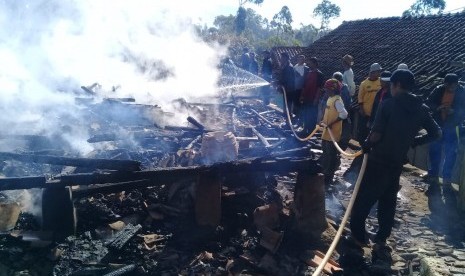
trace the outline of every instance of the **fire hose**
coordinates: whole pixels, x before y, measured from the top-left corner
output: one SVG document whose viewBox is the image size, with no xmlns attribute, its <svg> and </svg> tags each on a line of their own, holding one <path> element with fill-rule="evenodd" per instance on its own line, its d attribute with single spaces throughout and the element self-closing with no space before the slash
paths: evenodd
<svg viewBox="0 0 465 276">
<path fill-rule="evenodd" d="M 299 137 L 299 136 L 294 129 L 292 123 L 290 113 L 288 106 L 288 104 L 286 94 L 287 93 L 284 87 L 282 87 L 283 91 L 284 102 L 286 114 L 287 122 L 295 138 L 300 141 L 303 142 L 310 140 L 320 129 L 318 125 L 315 128 L 307 137 L 303 138 Z"/>
<path fill-rule="evenodd" d="M 360 185 L 364 175 L 366 169 L 368 158 L 368 154 L 364 154 L 364 156 L 360 172 L 357 179 L 350 201 L 340 225 L 334 239 L 325 255 L 323 259 L 312 276 L 317 276 L 321 274 L 325 266 L 329 260 L 335 249 L 338 243 L 346 225 L 357 195 L 359 191 Z M 320 127 L 317 125 L 312 133 L 308 136 L 304 138 L 301 138 L 298 136 L 293 128 L 287 103 L 286 91 L 283 86 L 283 93 L 285 105 L 286 112 L 288 123 L 296 139 L 300 141 L 306 141 L 310 139 L 316 132 L 320 130 Z M 347 153 L 341 149 L 336 140 L 330 128 L 329 127 L 325 127 L 329 134 L 334 145 L 339 152 L 343 155 L 349 158 L 354 158 L 359 156 L 364 153 L 360 151 L 353 154 Z"/>
</svg>

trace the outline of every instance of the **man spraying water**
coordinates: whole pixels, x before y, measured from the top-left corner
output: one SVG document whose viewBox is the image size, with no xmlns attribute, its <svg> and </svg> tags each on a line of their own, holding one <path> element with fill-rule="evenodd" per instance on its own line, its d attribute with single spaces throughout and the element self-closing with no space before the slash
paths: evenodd
<svg viewBox="0 0 465 276">
<path fill-rule="evenodd" d="M 396 70 L 390 79 L 392 98 L 385 101 L 380 105 L 371 131 L 366 140 L 362 145 L 364 153 L 369 153 L 367 167 L 361 184 L 359 193 L 353 207 L 350 223 L 352 234 L 352 241 L 359 246 L 366 244 L 367 240 L 365 228 L 365 222 L 374 204 L 378 201 L 378 217 L 379 229 L 374 240 L 375 244 L 373 248 L 373 263 L 380 261 L 390 267 L 392 260 L 390 254 L 390 249 L 386 244 L 386 240 L 390 236 L 394 221 L 396 207 L 397 193 L 400 187 L 399 182 L 405 157 L 409 148 L 436 140 L 441 136 L 441 130 L 430 114 L 428 107 L 422 104 L 421 99 L 412 94 L 411 91 L 415 83 L 414 75 L 408 70 Z M 417 135 L 421 129 L 425 129 L 427 134 Z"/>
</svg>

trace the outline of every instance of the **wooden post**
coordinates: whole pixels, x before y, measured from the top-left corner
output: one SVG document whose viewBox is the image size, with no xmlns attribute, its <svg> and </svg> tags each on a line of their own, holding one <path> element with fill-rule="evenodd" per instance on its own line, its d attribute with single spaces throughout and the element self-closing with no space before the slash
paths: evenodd
<svg viewBox="0 0 465 276">
<path fill-rule="evenodd" d="M 294 196 L 295 210 L 295 225 L 298 232 L 303 235 L 306 242 L 320 242 L 322 233 L 328 228 L 328 224 L 326 220 L 325 199 L 325 191 L 324 176 L 321 174 L 312 174 L 308 172 L 300 171 L 298 173 Z"/>
<path fill-rule="evenodd" d="M 220 178 L 218 174 L 214 173 L 205 172 L 200 174 L 198 178 L 195 189 L 195 213 L 196 221 L 199 226 L 211 226 L 215 227 L 219 225 L 221 220 L 221 183 Z"/>
</svg>

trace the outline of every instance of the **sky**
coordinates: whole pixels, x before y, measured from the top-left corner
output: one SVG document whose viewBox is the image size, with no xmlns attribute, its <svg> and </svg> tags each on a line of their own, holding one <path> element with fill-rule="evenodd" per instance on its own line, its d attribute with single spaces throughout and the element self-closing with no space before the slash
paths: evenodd
<svg viewBox="0 0 465 276">
<path fill-rule="evenodd" d="M 331 0 L 331 2 L 338 5 L 341 9 L 341 13 L 339 18 L 333 20 L 329 26 L 334 29 L 344 21 L 348 21 L 360 19 L 399 16 L 415 2 L 415 0 L 394 0 L 389 1 L 367 0 Z M 294 18 L 293 26 L 298 27 L 302 24 L 306 25 L 313 24 L 319 27 L 319 21 L 312 17 L 313 9 L 322 1 L 318 0 L 265 0 L 260 6 L 249 4 L 245 7 L 251 7 L 264 17 L 270 19 L 286 4 L 289 8 Z M 238 6 L 238 0 L 205 0 L 206 4 L 198 12 L 199 17 L 203 23 L 211 26 L 216 15 L 227 15 L 236 13 Z M 465 8 L 465 0 L 446 0 L 446 7 L 445 12 L 461 8 Z"/>
</svg>

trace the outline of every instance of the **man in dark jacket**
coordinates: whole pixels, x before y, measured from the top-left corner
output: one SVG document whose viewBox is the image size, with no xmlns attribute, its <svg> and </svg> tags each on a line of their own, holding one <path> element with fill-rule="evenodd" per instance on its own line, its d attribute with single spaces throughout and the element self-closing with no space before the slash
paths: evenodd
<svg viewBox="0 0 465 276">
<path fill-rule="evenodd" d="M 259 69 L 258 61 L 256 60 L 256 56 L 254 52 L 251 52 L 250 54 L 250 58 L 249 71 L 255 75 L 258 75 Z"/>
<path fill-rule="evenodd" d="M 427 106 L 422 104 L 422 100 L 410 92 L 415 83 L 413 74 L 408 70 L 396 70 L 390 79 L 392 98 L 385 101 L 379 107 L 373 127 L 367 139 L 362 144 L 363 151 L 369 154 L 367 167 L 357 196 L 352 211 L 350 224 L 353 239 L 360 244 L 366 244 L 365 221 L 373 205 L 378 201 L 378 220 L 379 228 L 375 240 L 376 245 L 372 248 L 374 261 L 381 256 L 385 256 L 384 262 L 391 262 L 390 250 L 385 241 L 390 236 L 394 221 L 396 207 L 397 193 L 400 187 L 399 182 L 405 156 L 410 147 L 427 143 L 438 139 L 441 134 L 441 130 L 430 114 Z M 426 129 L 427 134 L 417 135 L 421 129 Z"/>
<path fill-rule="evenodd" d="M 440 191 L 438 181 L 439 173 L 443 148 L 445 157 L 442 171 L 443 183 L 443 188 L 446 192 L 451 190 L 451 180 L 453 171 L 457 156 L 458 143 L 457 128 L 465 119 L 465 89 L 458 83 L 459 77 L 455 74 L 447 74 L 444 79 L 444 84 L 440 85 L 434 89 L 427 99 L 426 103 L 430 108 L 435 119 L 441 127 L 443 135 L 441 139 L 430 145 L 430 150 L 429 154 L 430 162 L 430 168 L 428 174 L 429 181 L 431 185 L 428 194 L 433 194 Z"/>
<path fill-rule="evenodd" d="M 309 71 L 307 74 L 304 85 L 300 97 L 301 113 L 300 117 L 304 123 L 304 131 L 309 133 L 314 129 L 317 123 L 318 111 L 318 107 L 323 87 L 325 81 L 322 72 L 318 68 L 319 64 L 316 56 L 309 59 L 308 67 L 309 65 Z"/>
<path fill-rule="evenodd" d="M 290 61 L 290 56 L 286 53 L 281 53 L 280 58 L 280 66 L 281 64 L 280 72 L 279 83 L 285 90 L 284 92 L 287 100 L 288 106 L 287 108 L 289 109 L 291 113 L 294 111 L 294 105 L 296 105 L 295 100 L 295 78 L 294 69 Z"/>
</svg>

